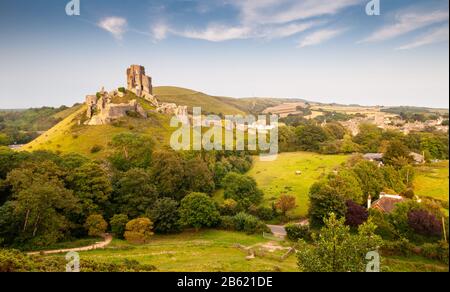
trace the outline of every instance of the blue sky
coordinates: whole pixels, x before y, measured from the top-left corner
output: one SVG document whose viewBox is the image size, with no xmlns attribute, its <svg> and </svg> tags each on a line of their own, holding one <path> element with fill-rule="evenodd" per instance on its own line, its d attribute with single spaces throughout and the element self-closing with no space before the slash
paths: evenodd
<svg viewBox="0 0 450 292">
<path fill-rule="evenodd" d="M 129 0 L 125 1 L 103 0 L 81 0 L 81 16 L 67 16 L 64 9 L 69 0 L 0 0 L 0 108 L 18 108 L 47 105 L 55 106 L 83 101 L 85 95 L 95 92 L 102 86 L 112 89 L 125 84 L 125 68 L 132 64 L 143 64 L 156 85 L 170 85 L 186 87 L 215 95 L 239 97 L 295 97 L 324 102 L 355 103 L 367 105 L 410 105 L 440 107 L 448 107 L 449 85 L 449 29 L 448 0 L 381 0 L 381 16 L 367 16 L 365 7 L 369 0 Z"/>
</svg>

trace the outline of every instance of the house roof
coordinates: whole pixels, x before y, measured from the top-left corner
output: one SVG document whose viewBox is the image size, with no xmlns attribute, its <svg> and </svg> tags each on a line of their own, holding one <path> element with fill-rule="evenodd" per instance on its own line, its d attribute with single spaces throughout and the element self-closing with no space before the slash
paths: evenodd
<svg viewBox="0 0 450 292">
<path fill-rule="evenodd" d="M 384 212 L 388 213 L 392 212 L 395 208 L 396 204 L 399 203 L 403 202 L 405 200 L 403 197 L 396 195 L 390 195 L 382 194 L 379 199 L 374 202 L 371 207 L 374 208 L 378 209 Z"/>
</svg>

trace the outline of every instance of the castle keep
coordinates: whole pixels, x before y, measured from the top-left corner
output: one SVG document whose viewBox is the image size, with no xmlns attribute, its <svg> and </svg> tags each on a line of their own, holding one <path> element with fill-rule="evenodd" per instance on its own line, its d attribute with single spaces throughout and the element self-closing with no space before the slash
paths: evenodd
<svg viewBox="0 0 450 292">
<path fill-rule="evenodd" d="M 145 97 L 148 95 L 153 95 L 152 78 L 145 75 L 145 67 L 138 65 L 131 65 L 127 70 L 127 80 L 128 90 L 134 92 L 137 96 L 141 97 Z"/>
</svg>

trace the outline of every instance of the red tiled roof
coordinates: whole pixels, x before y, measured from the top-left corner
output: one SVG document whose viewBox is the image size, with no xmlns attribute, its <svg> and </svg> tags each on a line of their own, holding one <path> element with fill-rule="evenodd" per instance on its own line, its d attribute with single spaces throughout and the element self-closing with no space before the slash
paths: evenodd
<svg viewBox="0 0 450 292">
<path fill-rule="evenodd" d="M 402 198 L 382 197 L 376 201 L 372 204 L 372 208 L 376 208 L 384 212 L 388 213 L 392 212 L 395 208 L 395 205 L 404 201 L 406 199 Z"/>
</svg>

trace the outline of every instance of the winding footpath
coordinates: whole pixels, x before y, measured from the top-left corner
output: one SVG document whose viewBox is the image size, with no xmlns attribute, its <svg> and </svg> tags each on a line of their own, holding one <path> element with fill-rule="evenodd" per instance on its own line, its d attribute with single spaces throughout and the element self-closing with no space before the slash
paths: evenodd
<svg viewBox="0 0 450 292">
<path fill-rule="evenodd" d="M 104 241 L 93 244 L 88 246 L 75 248 L 64 249 L 50 250 L 44 251 L 28 252 L 27 255 L 42 255 L 57 254 L 62 253 L 75 252 L 88 251 L 97 249 L 104 248 L 110 244 L 113 238 L 111 234 L 105 234 L 104 236 L 103 234 Z"/>
</svg>

